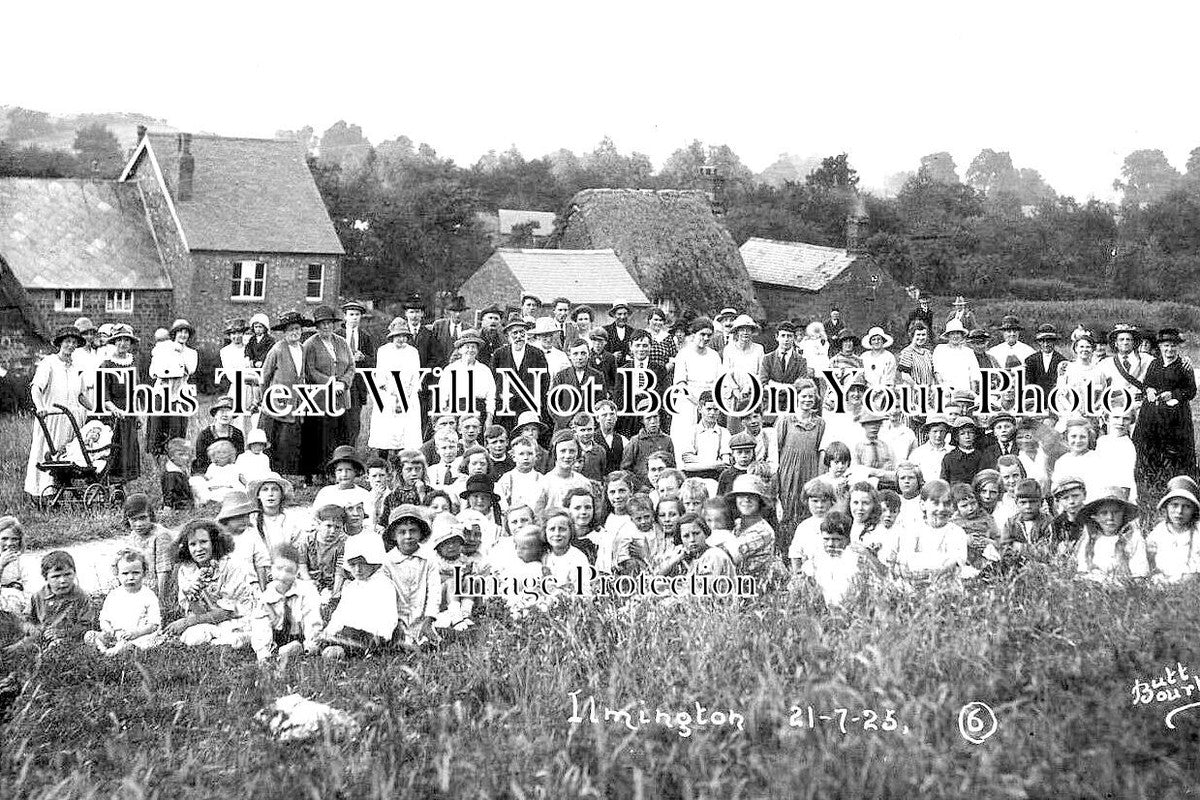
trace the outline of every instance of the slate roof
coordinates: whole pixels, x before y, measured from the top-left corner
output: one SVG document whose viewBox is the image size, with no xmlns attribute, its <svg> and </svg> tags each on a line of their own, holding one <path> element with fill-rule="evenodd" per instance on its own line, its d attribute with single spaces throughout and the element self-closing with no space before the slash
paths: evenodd
<svg viewBox="0 0 1200 800">
<path fill-rule="evenodd" d="M 523 291 L 532 293 L 547 300 L 559 296 L 570 297 L 575 304 L 607 305 L 620 301 L 636 306 L 650 306 L 650 302 L 612 249 L 592 250 L 564 250 L 500 248 L 492 257 L 502 260 L 520 284 Z"/>
<path fill-rule="evenodd" d="M 827 247 L 797 242 L 789 242 L 757 238 L 751 238 L 742 245 L 740 249 L 743 261 L 752 281 L 813 291 L 819 291 L 851 265 L 857 257 L 844 249 Z"/>
<path fill-rule="evenodd" d="M 289 140 L 257 139 L 193 135 L 191 149 L 194 159 L 193 196 L 187 200 L 176 199 L 180 150 L 178 135 L 149 134 L 149 144 L 162 170 L 190 250 L 207 250 L 275 253 L 344 254 L 343 249 L 306 162 L 306 151 L 300 143 Z"/>
<path fill-rule="evenodd" d="M 171 289 L 171 282 L 163 266 L 144 207 L 140 187 L 133 183 L 71 179 L 60 180 L 10 178 L 0 179 L 0 252 L 22 286 L 28 289 Z"/>
<path fill-rule="evenodd" d="M 553 233 L 556 214 L 552 212 L 523 210 L 498 209 L 500 235 L 510 235 L 514 226 L 534 222 L 538 223 L 531 233 L 536 237 L 548 237 Z"/>
</svg>

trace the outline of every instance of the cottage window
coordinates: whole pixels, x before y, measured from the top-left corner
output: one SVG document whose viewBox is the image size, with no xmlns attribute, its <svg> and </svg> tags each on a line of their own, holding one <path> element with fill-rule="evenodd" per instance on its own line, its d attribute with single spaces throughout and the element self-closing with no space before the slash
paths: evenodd
<svg viewBox="0 0 1200 800">
<path fill-rule="evenodd" d="M 264 298 L 265 286 L 265 263 L 256 261 L 238 261 L 233 263 L 231 298 L 260 300 Z"/>
<path fill-rule="evenodd" d="M 311 302 L 320 302 L 323 298 L 323 288 L 324 268 L 323 264 L 309 264 L 307 270 L 306 293 L 306 299 Z"/>
<path fill-rule="evenodd" d="M 81 290 L 66 289 L 57 291 L 55 302 L 55 311 L 70 312 L 82 312 L 83 308 L 83 293 Z"/>
<path fill-rule="evenodd" d="M 133 292 L 129 290 L 111 290 L 106 293 L 105 309 L 106 313 L 132 313 L 133 309 Z"/>
</svg>

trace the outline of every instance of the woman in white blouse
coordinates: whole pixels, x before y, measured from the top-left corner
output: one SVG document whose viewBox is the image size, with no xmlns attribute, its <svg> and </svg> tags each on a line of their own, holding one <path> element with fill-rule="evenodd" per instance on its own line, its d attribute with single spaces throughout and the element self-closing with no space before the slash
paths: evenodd
<svg viewBox="0 0 1200 800">
<path fill-rule="evenodd" d="M 698 422 L 698 400 L 703 391 L 711 391 L 722 370 L 721 357 L 708 346 L 713 336 L 713 323 L 708 317 L 699 317 L 690 324 L 688 338 L 677 356 L 673 375 L 672 386 L 682 386 L 681 391 L 674 391 L 675 407 L 670 434 L 676 454 L 690 452 L 694 444 L 694 435 Z"/>
<path fill-rule="evenodd" d="M 443 368 L 438 385 L 438 397 L 443 413 L 464 413 L 470 411 L 480 413 L 484 428 L 491 424 L 496 407 L 497 389 L 494 376 L 487 366 L 477 361 L 479 349 L 485 342 L 475 329 L 463 330 L 455 344 L 456 358 Z"/>
<path fill-rule="evenodd" d="M 728 375 L 723 388 L 726 408 L 741 409 L 747 406 L 752 396 L 755 383 L 760 372 L 765 352 L 762 345 L 753 340 L 760 328 L 749 315 L 742 314 L 735 319 L 731 327 L 731 340 L 726 345 L 722 354 L 724 371 Z M 740 418 L 730 416 L 727 427 L 731 435 L 741 432 L 743 426 Z"/>
<path fill-rule="evenodd" d="M 806 327 L 804 339 L 798 343 L 798 347 L 808 366 L 814 375 L 820 375 L 829 365 L 829 344 L 824 326 L 820 321 L 813 321 Z"/>
<path fill-rule="evenodd" d="M 368 445 L 380 451 L 420 449 L 422 442 L 420 412 L 421 366 L 417 349 L 410 345 L 411 331 L 405 318 L 397 317 L 390 325 L 387 332 L 388 342 L 378 348 L 375 371 L 375 384 L 379 390 L 382 406 L 371 421 Z"/>
<path fill-rule="evenodd" d="M 171 410 L 179 410 L 178 401 L 184 391 L 190 377 L 197 369 L 198 355 L 196 350 L 188 346 L 188 342 L 195 336 L 195 330 L 186 319 L 177 319 L 169 330 L 168 339 L 155 345 L 152 351 L 148 376 L 154 379 L 155 397 L 159 396 L 165 387 L 168 391 L 172 406 Z M 166 443 L 174 438 L 186 438 L 189 416 L 180 414 L 164 415 L 160 414 L 150 417 L 147 428 L 147 448 L 152 455 L 158 456 L 165 455 Z"/>
<path fill-rule="evenodd" d="M 36 468 L 37 464 L 49 455 L 62 449 L 74 435 L 68 419 L 60 414 L 56 405 L 62 405 L 81 423 L 86 412 L 82 401 L 83 383 L 78 364 L 73 359 L 74 351 L 85 341 L 76 328 L 68 326 L 58 329 L 52 341 L 58 352 L 46 356 L 38 362 L 31 386 L 31 398 L 37 415 L 55 411 L 55 415 L 44 419 L 53 441 L 47 442 L 40 423 L 34 421 L 24 489 L 31 497 L 38 498 L 52 483 L 50 474 Z"/>
</svg>

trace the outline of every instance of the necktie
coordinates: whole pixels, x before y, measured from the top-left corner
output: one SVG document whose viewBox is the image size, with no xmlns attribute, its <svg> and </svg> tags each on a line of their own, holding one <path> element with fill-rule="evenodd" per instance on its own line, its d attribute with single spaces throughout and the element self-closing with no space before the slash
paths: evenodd
<svg viewBox="0 0 1200 800">
<path fill-rule="evenodd" d="M 283 636 L 288 637 L 292 636 L 294 620 L 292 610 L 288 602 L 288 598 L 284 595 L 283 602 L 283 611 L 281 632 Z"/>
<path fill-rule="evenodd" d="M 878 465 L 878 456 L 877 443 L 874 441 L 868 441 L 867 444 L 868 448 L 869 460 L 870 464 L 866 465 L 871 468 L 876 468 Z"/>
<path fill-rule="evenodd" d="M 783 356 L 782 363 L 782 367 L 785 375 L 788 367 L 790 354 L 785 352 Z"/>
<path fill-rule="evenodd" d="M 453 477 L 452 470 L 448 465 L 445 470 L 445 479 L 442 485 L 449 485 L 453 483 Z"/>
<path fill-rule="evenodd" d="M 352 329 L 351 333 L 350 344 L 352 352 L 358 352 L 358 342 L 357 329 Z"/>
<path fill-rule="evenodd" d="M 1123 355 L 1122 361 L 1125 371 L 1132 374 L 1131 362 L 1131 358 L 1127 355 Z"/>
</svg>

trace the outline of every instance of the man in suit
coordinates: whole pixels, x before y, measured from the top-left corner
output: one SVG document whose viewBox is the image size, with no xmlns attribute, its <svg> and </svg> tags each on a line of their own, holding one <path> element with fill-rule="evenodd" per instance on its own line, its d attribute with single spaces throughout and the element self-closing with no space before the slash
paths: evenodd
<svg viewBox="0 0 1200 800">
<path fill-rule="evenodd" d="M 914 322 L 919 320 L 925 324 L 931 331 L 936 329 L 933 322 L 933 313 L 930 306 L 930 298 L 922 294 L 917 297 L 918 307 L 909 312 L 906 327 L 906 331 L 911 331 L 911 327 Z"/>
<path fill-rule="evenodd" d="M 829 316 L 828 320 L 824 323 L 827 339 L 834 342 L 840 334 L 846 330 L 846 325 L 841 315 L 840 309 L 835 306 L 830 308 Z"/>
<path fill-rule="evenodd" d="M 419 293 L 412 293 L 406 299 L 404 308 L 405 318 L 410 331 L 410 344 L 417 350 L 420 366 L 430 368 L 444 364 L 438 344 L 430 327 L 424 324 L 426 309 L 424 301 Z M 420 396 L 422 433 L 428 430 L 430 407 L 429 385 L 435 381 L 430 375 L 422 383 Z"/>
<path fill-rule="evenodd" d="M 622 364 L 627 356 L 630 338 L 636 329 L 629 325 L 630 309 L 626 303 L 618 302 L 609 311 L 609 315 L 615 320 L 604 328 L 608 333 L 608 349 L 618 365 Z"/>
<path fill-rule="evenodd" d="M 588 343 L 582 340 L 575 340 L 567 351 L 571 366 L 561 370 L 553 376 L 550 389 L 556 396 L 555 404 L 565 413 L 554 413 L 555 409 L 549 409 L 555 430 L 568 429 L 575 414 L 581 410 L 591 410 L 595 403 L 610 396 L 602 373 L 590 366 L 590 353 Z M 571 399 L 573 393 L 566 390 L 556 390 L 560 386 L 568 386 L 578 391 L 585 400 L 581 407 L 567 413 L 573 406 Z M 596 389 L 589 389 L 589 385 L 594 385 Z"/>
<path fill-rule="evenodd" d="M 780 393 L 780 400 L 775 404 L 783 413 L 795 413 L 795 410 L 779 403 L 785 398 L 790 401 L 790 392 L 798 379 L 809 376 L 809 368 L 805 359 L 795 347 L 796 335 L 796 327 L 791 322 L 785 321 L 778 324 L 776 334 L 777 348 L 766 355 L 761 362 L 759 378 L 764 392 L 773 391 Z M 771 425 L 774 420 L 774 414 L 766 422 Z"/>
<path fill-rule="evenodd" d="M 648 331 L 638 330 L 631 335 L 629 355 L 626 360 L 617 370 L 617 377 L 613 395 L 621 414 L 617 426 L 618 432 L 630 438 L 642 429 L 642 414 L 644 409 L 639 407 L 639 400 L 646 391 L 650 391 L 661 400 L 669 387 L 670 377 L 664 365 L 650 361 L 651 337 Z M 653 388 L 649 385 L 653 379 Z"/>
<path fill-rule="evenodd" d="M 590 328 L 585 339 L 590 343 L 591 353 L 589 357 L 589 366 L 601 373 L 604 378 L 605 389 L 611 392 L 616 382 L 616 361 L 613 355 L 607 351 L 608 341 L 608 333 L 606 328 L 602 327 Z"/>
<path fill-rule="evenodd" d="M 479 320 L 481 338 L 484 340 L 484 345 L 480 346 L 478 356 L 478 361 L 484 364 L 491 365 L 491 359 L 494 352 L 505 346 L 506 342 L 501 333 L 500 326 L 503 314 L 498 305 L 493 304 L 481 310 Z"/>
<path fill-rule="evenodd" d="M 454 352 L 454 343 L 460 334 L 466 327 L 461 321 L 462 313 L 467 307 L 463 296 L 457 294 L 445 311 L 445 316 L 434 322 L 431 327 L 440 357 L 438 366 L 445 366 Z"/>
<path fill-rule="evenodd" d="M 546 358 L 542 351 L 527 342 L 528 324 L 519 313 L 511 315 L 503 329 L 510 343 L 493 352 L 491 366 L 495 376 L 497 391 L 497 411 L 493 422 L 503 426 L 511 434 L 519 415 L 526 411 L 542 412 L 549 383 Z M 517 394 L 517 390 L 512 388 L 514 381 L 520 381 L 537 400 L 533 405 L 529 403 Z M 505 395 L 511 391 L 511 397 L 506 414 L 504 409 Z M 512 370 L 513 375 L 505 374 L 501 370 Z"/>
<path fill-rule="evenodd" d="M 1067 360 L 1054 348 L 1060 337 L 1055 327 L 1051 324 L 1041 324 L 1035 337 L 1040 351 L 1028 357 L 1024 362 L 1026 384 L 1040 386 L 1046 396 L 1056 387 L 1060 366 Z"/>
<path fill-rule="evenodd" d="M 376 364 L 377 346 L 361 325 L 362 320 L 368 317 L 367 309 L 362 303 L 352 300 L 341 305 L 345 330 L 344 335 L 354 359 L 355 375 L 350 391 L 350 405 L 347 412 L 346 433 L 349 443 L 356 446 L 361 428 L 363 408 L 367 403 L 368 391 L 361 371 L 374 368 Z"/>
<path fill-rule="evenodd" d="M 576 329 L 574 323 L 569 320 L 570 311 L 572 306 L 571 301 L 565 297 L 558 297 L 553 301 L 552 316 L 557 331 L 556 338 L 556 347 L 566 353 L 567 344 L 576 338 Z"/>
</svg>

